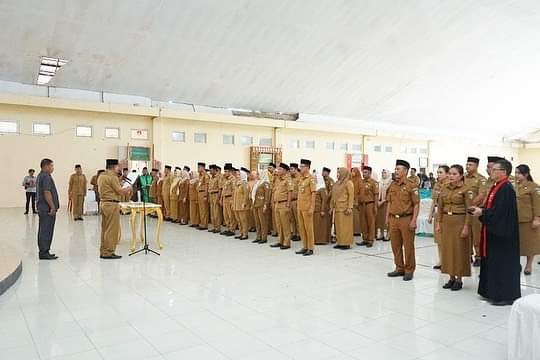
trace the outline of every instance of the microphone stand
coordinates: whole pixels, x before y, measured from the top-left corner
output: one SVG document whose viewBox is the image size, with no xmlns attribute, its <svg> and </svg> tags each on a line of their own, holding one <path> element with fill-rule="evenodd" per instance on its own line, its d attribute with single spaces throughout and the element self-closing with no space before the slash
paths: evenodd
<svg viewBox="0 0 540 360">
<path fill-rule="evenodd" d="M 129 256 L 135 255 L 135 254 L 143 252 L 147 255 L 149 252 L 159 256 L 161 254 L 151 249 L 148 244 L 147 239 L 146 212 L 146 207 L 145 194 L 144 190 L 150 186 L 151 185 L 144 185 L 143 188 L 142 200 L 143 204 L 143 217 L 144 231 L 143 235 L 144 245 L 141 249 L 135 251 L 129 254 Z"/>
</svg>

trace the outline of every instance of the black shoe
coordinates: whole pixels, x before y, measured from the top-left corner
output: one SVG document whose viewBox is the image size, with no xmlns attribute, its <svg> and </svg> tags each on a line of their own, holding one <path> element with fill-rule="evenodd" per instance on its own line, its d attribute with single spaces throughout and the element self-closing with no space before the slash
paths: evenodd
<svg viewBox="0 0 540 360">
<path fill-rule="evenodd" d="M 366 247 L 369 248 L 373 247 L 373 243 L 371 242 L 370 242 L 366 244 Z"/>
<path fill-rule="evenodd" d="M 239 239 L 243 236 L 239 235 L 234 237 L 235 239 Z"/>
<path fill-rule="evenodd" d="M 113 253 L 112 255 L 108 256 L 100 256 L 101 259 L 120 259 L 123 257 L 119 255 L 117 255 Z"/>
<path fill-rule="evenodd" d="M 238 239 L 241 240 L 247 240 L 248 238 L 247 234 L 246 236 L 242 236 Z"/>
<path fill-rule="evenodd" d="M 219 235 L 227 235 L 228 231 L 223 231 L 219 233 L 221 234 Z"/>
<path fill-rule="evenodd" d="M 433 269 L 438 270 L 439 270 L 441 269 L 441 265 L 435 265 L 434 267 L 433 265 Z"/>
<path fill-rule="evenodd" d="M 291 249 L 290 248 L 290 246 L 280 245 L 280 249 L 283 250 Z"/>
<path fill-rule="evenodd" d="M 336 245 L 334 246 L 333 247 L 333 248 L 338 249 L 343 249 L 343 246 L 341 245 Z"/>
<path fill-rule="evenodd" d="M 77 220 L 82 221 L 83 221 L 85 220 L 81 217 Z"/>
<path fill-rule="evenodd" d="M 383 241 L 384 241 L 384 237 L 377 237 L 376 240 Z"/>
<path fill-rule="evenodd" d="M 207 231 L 212 233 L 215 231 L 213 229 L 208 229 Z"/>
<path fill-rule="evenodd" d="M 251 242 L 253 243 L 258 243 L 262 240 L 258 239 L 256 239 Z"/>
<path fill-rule="evenodd" d="M 356 242 L 356 245 L 361 246 L 366 246 L 368 243 L 364 241 L 360 241 L 362 242 Z"/>
<path fill-rule="evenodd" d="M 256 228 L 251 228 L 253 229 L 249 229 L 249 232 L 256 232 Z"/>
<path fill-rule="evenodd" d="M 452 291 L 458 291 L 462 289 L 463 285 L 463 283 L 459 281 L 454 281 L 454 282 L 451 288 Z"/>
<path fill-rule="evenodd" d="M 188 226 L 194 228 L 198 227 L 199 226 L 195 224 L 191 224 L 191 225 Z"/>
<path fill-rule="evenodd" d="M 343 245 L 338 249 L 343 250 L 349 250 L 352 248 L 348 245 Z"/>
<path fill-rule="evenodd" d="M 228 232 L 227 232 L 226 236 L 229 237 L 236 235 L 235 234 L 235 233 L 230 231 Z"/>
<path fill-rule="evenodd" d="M 314 254 L 313 250 L 309 250 L 307 251 L 302 255 L 305 256 L 310 256 Z"/>
<path fill-rule="evenodd" d="M 387 238 L 383 238 L 382 241 L 385 242 L 389 242 L 390 241 L 389 237 L 387 240 Z"/>
<path fill-rule="evenodd" d="M 28 211 L 24 212 L 25 215 L 29 214 L 28 213 Z"/>
<path fill-rule="evenodd" d="M 450 280 L 444 285 L 443 286 L 442 288 L 445 289 L 451 289 L 456 281 L 452 279 Z"/>
<path fill-rule="evenodd" d="M 531 271 L 525 270 L 524 273 L 524 275 L 529 276 L 527 275 L 531 275 Z"/>
<path fill-rule="evenodd" d="M 280 248 L 281 246 L 281 244 L 279 243 L 273 243 L 275 244 L 271 244 L 270 247 L 275 248 Z"/>
<path fill-rule="evenodd" d="M 54 254 L 50 254 L 50 253 L 48 254 L 40 255 L 39 258 L 41 260 L 55 260 L 59 258 Z"/>
<path fill-rule="evenodd" d="M 475 259 L 473 263 L 473 267 L 480 267 L 480 259 Z"/>
<path fill-rule="evenodd" d="M 304 254 L 309 250 L 305 249 L 301 249 L 301 250 L 294 252 L 297 254 Z"/>
<path fill-rule="evenodd" d="M 299 236 L 295 235 L 291 237 L 291 241 L 292 241 L 296 242 L 301 240 Z"/>
<path fill-rule="evenodd" d="M 261 240 L 257 243 L 262 244 L 263 244 L 267 243 L 267 240 Z"/>
<path fill-rule="evenodd" d="M 413 279 L 413 273 L 405 273 L 403 277 L 404 282 L 405 281 L 409 281 Z"/>
<path fill-rule="evenodd" d="M 513 303 L 513 301 L 493 301 L 492 300 L 491 305 L 498 306 L 503 306 L 512 305 Z"/>
<path fill-rule="evenodd" d="M 404 272 L 398 271 L 393 271 L 386 274 L 388 275 L 386 276 L 391 277 L 397 277 L 404 276 L 405 274 Z"/>
<path fill-rule="evenodd" d="M 197 231 L 198 230 L 202 231 L 207 230 L 207 227 L 197 227 Z"/>
<path fill-rule="evenodd" d="M 276 233 L 270 235 L 273 237 L 278 237 L 278 234 Z"/>
</svg>

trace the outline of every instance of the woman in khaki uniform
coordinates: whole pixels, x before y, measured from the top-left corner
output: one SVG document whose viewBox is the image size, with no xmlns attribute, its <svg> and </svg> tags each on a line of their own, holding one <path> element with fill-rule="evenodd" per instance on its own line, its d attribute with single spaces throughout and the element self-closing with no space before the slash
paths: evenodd
<svg viewBox="0 0 540 360">
<path fill-rule="evenodd" d="M 190 227 L 198 227 L 199 223 L 199 218 L 198 195 L 198 174 L 199 173 L 195 172 L 191 174 L 191 178 L 189 182 L 189 209 Z"/>
<path fill-rule="evenodd" d="M 267 213 L 270 209 L 271 199 L 270 187 L 266 171 L 263 171 L 260 176 L 257 171 L 252 172 L 252 176 L 255 181 L 252 186 L 251 193 L 253 215 L 255 222 L 257 235 L 253 243 L 258 243 L 262 244 L 267 242 L 268 230 L 268 218 Z"/>
<path fill-rule="evenodd" d="M 349 170 L 343 167 L 338 169 L 338 179 L 332 188 L 331 203 L 331 208 L 335 215 L 335 228 L 337 241 L 337 245 L 334 248 L 345 250 L 350 249 L 350 247 L 353 242 L 353 221 L 354 191 L 354 186 L 351 180 L 351 176 Z"/>
<path fill-rule="evenodd" d="M 361 219 L 363 214 L 361 214 L 362 208 L 360 205 L 363 200 L 361 198 L 362 180 L 361 171 L 357 168 L 352 168 L 351 175 L 351 180 L 353 184 L 354 188 L 354 196 L 353 219 L 353 236 L 360 236 L 362 233 L 362 223 Z"/>
<path fill-rule="evenodd" d="M 239 224 L 240 232 L 239 236 L 235 236 L 236 239 L 244 240 L 248 239 L 249 223 L 248 214 L 251 210 L 251 201 L 250 196 L 249 187 L 247 183 L 247 174 L 243 171 L 241 171 L 236 174 L 237 179 L 234 190 L 233 197 L 233 204 L 235 213 Z"/>
<path fill-rule="evenodd" d="M 180 183 L 181 179 L 180 174 L 181 169 L 178 167 L 176 167 L 171 182 L 170 193 L 169 197 L 170 201 L 169 210 L 170 208 L 170 216 L 171 222 L 175 223 L 179 223 L 178 210 L 178 187 Z"/>
<path fill-rule="evenodd" d="M 441 165 L 437 171 L 437 182 L 433 185 L 432 194 L 432 203 L 431 208 L 429 214 L 428 222 L 434 225 L 434 230 L 436 224 L 433 223 L 433 218 L 437 219 L 437 213 L 439 196 L 443 186 L 447 184 L 448 180 L 448 173 L 450 169 L 447 165 Z M 434 269 L 441 269 L 441 261 L 442 257 L 441 252 L 441 232 L 434 231 L 434 242 L 437 244 L 438 252 L 438 264 L 432 267 Z"/>
<path fill-rule="evenodd" d="M 540 187 L 534 182 L 530 172 L 529 166 L 521 164 L 515 170 L 517 184 L 516 185 L 520 242 L 520 250 L 521 256 L 526 256 L 527 260 L 524 272 L 525 275 L 530 275 L 532 271 L 532 267 L 534 259 L 534 255 L 540 254 Z"/>
<path fill-rule="evenodd" d="M 255 215 L 253 211 L 248 212 L 248 224 L 249 232 L 255 232 L 256 230 L 256 222 Z M 254 173 L 256 173 L 255 171 L 251 172 L 246 173 L 248 181 L 247 181 L 250 194 L 251 194 L 255 184 L 257 180 Z"/>
<path fill-rule="evenodd" d="M 189 219 L 188 214 L 189 216 L 189 173 L 185 170 L 181 170 L 181 178 L 180 182 L 178 186 L 178 219 L 179 219 L 178 223 L 182 225 L 186 225 Z"/>
<path fill-rule="evenodd" d="M 387 191 L 392 182 L 391 178 L 390 173 L 387 169 L 383 169 L 382 172 L 381 179 L 379 182 L 379 187 L 378 208 L 376 220 L 377 240 L 388 241 L 388 231 L 386 221 L 386 216 L 388 204 L 386 197 Z"/>
<path fill-rule="evenodd" d="M 329 209 L 329 196 L 323 176 L 320 174 L 316 174 L 316 192 L 314 212 L 313 219 L 314 225 L 315 245 L 326 245 L 330 243 L 330 234 L 328 231 L 328 224 L 331 220 L 331 217 Z"/>
<path fill-rule="evenodd" d="M 443 186 L 438 199 L 438 210 L 436 230 L 441 234 L 442 255 L 441 264 L 441 271 L 449 275 L 449 280 L 442 288 L 454 291 L 461 290 L 463 285 L 462 281 L 462 277 L 467 276 L 471 276 L 471 268 L 470 257 L 471 241 L 469 235 L 469 229 L 471 216 L 467 211 L 473 200 L 473 192 L 464 184 L 464 171 L 462 165 L 452 165 L 449 172 L 449 180 L 447 184 Z"/>
</svg>

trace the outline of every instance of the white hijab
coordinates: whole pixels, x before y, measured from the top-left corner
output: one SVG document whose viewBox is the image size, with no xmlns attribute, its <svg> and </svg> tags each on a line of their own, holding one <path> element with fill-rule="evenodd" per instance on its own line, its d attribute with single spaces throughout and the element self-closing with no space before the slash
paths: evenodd
<svg viewBox="0 0 540 360">
<path fill-rule="evenodd" d="M 259 179 L 255 182 L 251 193 L 251 197 L 253 201 L 254 202 L 255 202 L 255 198 L 258 187 L 264 184 L 264 183 L 268 183 L 268 172 L 263 170 L 261 174 L 259 174 Z"/>
<path fill-rule="evenodd" d="M 191 172 L 190 175 L 191 175 L 190 178 L 191 176 L 190 184 L 193 184 L 198 181 L 199 176 L 197 172 Z"/>
<path fill-rule="evenodd" d="M 326 188 L 326 185 L 323 177 L 323 175 L 317 172 L 313 175 L 316 177 L 316 191 L 318 191 L 324 188 Z"/>
<path fill-rule="evenodd" d="M 248 177 L 246 173 L 244 171 L 240 171 L 240 178 L 241 182 L 247 182 Z"/>
</svg>

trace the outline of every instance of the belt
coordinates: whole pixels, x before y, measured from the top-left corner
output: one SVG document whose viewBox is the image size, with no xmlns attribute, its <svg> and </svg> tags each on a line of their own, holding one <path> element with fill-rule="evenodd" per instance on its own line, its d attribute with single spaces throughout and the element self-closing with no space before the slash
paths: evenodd
<svg viewBox="0 0 540 360">
<path fill-rule="evenodd" d="M 389 215 L 397 219 L 404 218 L 409 216 L 413 216 L 412 215 L 411 213 L 407 214 L 395 214 L 395 215 L 393 214 Z"/>
<path fill-rule="evenodd" d="M 224 195 L 224 198 L 228 198 L 233 196 L 232 195 Z"/>
<path fill-rule="evenodd" d="M 106 200 L 100 199 L 101 202 L 109 202 L 114 203 L 118 203 L 121 201 L 115 200 Z"/>
<path fill-rule="evenodd" d="M 198 192 L 206 192 L 206 190 L 198 190 Z"/>
<path fill-rule="evenodd" d="M 291 202 L 293 201 L 297 201 L 297 198 L 293 198 L 292 197 Z"/>
<path fill-rule="evenodd" d="M 375 202 L 373 201 L 367 201 L 369 202 L 364 202 L 363 205 L 371 204 Z"/>
<path fill-rule="evenodd" d="M 209 191 L 210 195 L 211 194 L 219 193 L 219 191 Z"/>
<path fill-rule="evenodd" d="M 289 201 L 287 200 L 283 200 L 281 201 L 277 201 L 277 203 L 283 203 Z"/>
<path fill-rule="evenodd" d="M 456 215 L 466 215 L 466 213 L 462 213 L 446 212 L 442 212 L 442 214 L 447 215 L 451 215 L 449 216 Z"/>
</svg>

